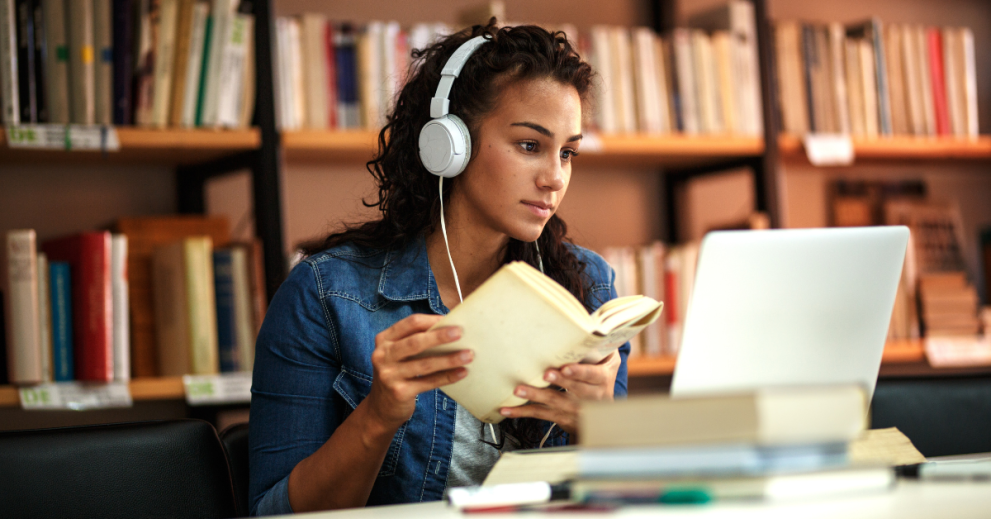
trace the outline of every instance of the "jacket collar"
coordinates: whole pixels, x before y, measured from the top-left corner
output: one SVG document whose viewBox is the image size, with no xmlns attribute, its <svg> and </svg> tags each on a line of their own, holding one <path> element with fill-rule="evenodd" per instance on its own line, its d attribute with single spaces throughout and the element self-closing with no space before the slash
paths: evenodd
<svg viewBox="0 0 991 519">
<path fill-rule="evenodd" d="M 411 301 L 427 299 L 430 307 L 435 313 L 443 315 L 449 312 L 440 297 L 435 278 L 432 272 L 427 254 L 425 237 L 421 235 L 403 248 L 388 251 L 385 256 L 377 292 L 383 297 L 393 301 Z"/>
</svg>

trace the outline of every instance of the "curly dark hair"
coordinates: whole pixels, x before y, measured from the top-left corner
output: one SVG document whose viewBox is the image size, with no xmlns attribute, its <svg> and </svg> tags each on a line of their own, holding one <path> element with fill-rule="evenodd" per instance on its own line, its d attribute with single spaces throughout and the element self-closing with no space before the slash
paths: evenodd
<svg viewBox="0 0 991 519">
<path fill-rule="evenodd" d="M 496 108 L 500 93 L 507 84 L 529 80 L 550 79 L 575 88 L 584 107 L 588 107 L 594 74 L 590 66 L 582 60 L 563 32 L 550 32 L 538 26 L 497 27 L 493 18 L 486 26 L 477 25 L 446 37 L 424 49 L 414 50 L 407 82 L 399 94 L 395 105 L 378 137 L 378 154 L 366 166 L 378 185 L 378 201 L 362 201 L 366 207 L 377 207 L 381 212 L 381 219 L 351 225 L 318 241 L 302 245 L 302 252 L 307 256 L 349 242 L 362 247 L 383 250 L 401 249 L 417 238 L 432 233 L 439 224 L 439 200 L 436 177 L 424 168 L 418 154 L 419 130 L 430 120 L 429 106 L 440 79 L 441 69 L 456 49 L 473 37 L 484 35 L 491 40 L 478 48 L 462 69 L 450 94 L 450 113 L 457 115 L 465 122 L 472 138 L 474 157 L 478 144 L 477 132 L 483 119 Z M 588 306 L 589 281 L 583 274 L 586 265 L 568 248 L 567 226 L 559 216 L 553 214 L 537 240 L 546 273 Z M 547 423 L 529 419 L 504 420 L 499 427 L 521 442 L 523 447 L 537 447 Z M 521 261 L 537 266 L 535 247 L 515 239 L 510 239 L 502 262 Z M 457 181 L 456 177 L 444 185 L 445 202 Z"/>
</svg>

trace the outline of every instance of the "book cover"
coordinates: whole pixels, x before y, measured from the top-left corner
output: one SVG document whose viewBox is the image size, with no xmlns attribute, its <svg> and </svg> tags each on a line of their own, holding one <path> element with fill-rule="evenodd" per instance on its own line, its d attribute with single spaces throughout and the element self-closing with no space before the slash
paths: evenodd
<svg viewBox="0 0 991 519">
<path fill-rule="evenodd" d="M 233 306 L 236 328 L 237 352 L 238 356 L 237 363 L 239 371 L 249 371 L 253 370 L 254 348 L 257 337 L 257 329 L 253 315 L 251 287 L 249 267 L 249 247 L 236 246 L 231 249 L 231 266 Z"/>
<path fill-rule="evenodd" d="M 335 35 L 336 31 L 332 23 L 325 23 L 322 43 L 325 65 L 327 81 L 324 87 L 327 98 L 327 119 L 329 128 L 339 128 L 340 124 L 338 110 L 339 98 L 337 72 L 337 52 L 335 48 Z"/>
<path fill-rule="evenodd" d="M 74 355 L 77 380 L 107 382 L 112 381 L 114 376 L 113 317 L 113 303 L 111 275 L 111 236 L 109 232 L 88 232 L 45 242 L 41 247 L 51 261 L 67 262 L 71 269 L 73 300 Z"/>
<path fill-rule="evenodd" d="M 307 101 L 306 128 L 325 130 L 330 126 L 327 119 L 329 111 L 327 107 L 327 91 L 326 86 L 329 82 L 325 53 L 327 52 L 324 42 L 327 21 L 325 15 L 318 13 L 306 13 L 301 16 L 301 32 L 303 60 L 304 64 L 303 71 Z"/>
<path fill-rule="evenodd" d="M 206 44 L 209 15 L 209 4 L 205 2 L 195 2 L 191 8 L 190 31 L 190 40 L 187 46 L 186 70 L 183 76 L 183 89 L 180 119 L 178 126 L 185 128 L 191 128 L 196 125 L 197 111 L 200 99 L 199 95 L 202 82 L 202 66 Z"/>
<path fill-rule="evenodd" d="M 335 52 L 337 60 L 338 112 L 338 127 L 342 129 L 352 129 L 360 127 L 360 111 L 358 99 L 356 56 L 354 29 L 350 24 L 342 24 L 335 34 Z"/>
<path fill-rule="evenodd" d="M 113 314 L 114 381 L 127 381 L 131 379 L 129 309 L 129 281 L 127 268 L 128 248 L 128 240 L 126 235 L 120 234 L 113 234 L 111 238 L 111 274 Z"/>
<path fill-rule="evenodd" d="M 614 79 L 618 79 L 615 90 L 616 94 L 613 98 L 618 119 L 618 130 L 622 133 L 637 133 L 636 110 L 632 64 L 632 55 L 630 47 L 630 36 L 626 28 L 613 26 L 610 30 L 610 49 L 612 53 L 613 74 Z"/>
<path fill-rule="evenodd" d="M 219 368 L 221 372 L 233 372 L 240 371 L 237 335 L 238 331 L 235 312 L 234 287 L 234 282 L 232 260 L 232 249 L 222 249 L 213 251 L 214 284 L 217 326 L 217 339 L 219 355 Z"/>
<path fill-rule="evenodd" d="M 653 39 L 654 55 L 657 78 L 656 83 L 658 87 L 657 100 L 659 111 L 661 133 L 671 133 L 677 130 L 677 117 L 674 112 L 673 89 L 672 83 L 673 79 L 671 72 L 670 52 L 666 40 L 656 34 Z"/>
<path fill-rule="evenodd" d="M 0 0 L 0 102 L 2 122 L 9 125 L 20 124 L 20 112 L 18 68 L 17 19 L 15 0 Z"/>
<path fill-rule="evenodd" d="M 918 25 L 913 27 L 914 43 L 914 52 L 919 66 L 917 82 L 921 87 L 921 96 L 925 129 L 924 135 L 933 136 L 937 135 L 936 116 L 931 73 L 927 34 L 925 27 Z"/>
<path fill-rule="evenodd" d="M 174 50 L 173 76 L 170 94 L 171 98 L 169 104 L 168 127 L 180 127 L 182 122 L 182 115 L 185 104 L 184 95 L 187 87 L 186 78 L 189 71 L 188 62 L 190 58 L 190 47 L 193 43 L 194 5 L 196 0 L 179 0 L 176 18 L 176 36 Z"/>
<path fill-rule="evenodd" d="M 69 47 L 69 67 L 70 79 L 69 83 L 71 118 L 73 124 L 95 124 L 95 57 L 93 27 L 93 15 L 94 11 L 93 0 L 67 0 L 67 28 Z"/>
<path fill-rule="evenodd" d="M 794 135 L 803 135 L 809 131 L 810 126 L 808 116 L 806 83 L 804 74 L 805 70 L 802 57 L 802 30 L 800 25 L 793 21 L 778 22 L 775 28 L 775 39 L 778 69 L 778 84 L 782 117 L 782 123 L 785 131 Z"/>
<path fill-rule="evenodd" d="M 906 135 L 912 133 L 909 118 L 909 108 L 906 99 L 905 75 L 902 69 L 904 61 L 902 55 L 903 46 L 901 41 L 902 37 L 901 27 L 894 24 L 888 24 L 884 29 L 886 43 L 885 47 L 887 71 L 891 103 L 891 111 L 892 133 L 896 135 Z"/>
<path fill-rule="evenodd" d="M 216 125 L 220 127 L 234 128 L 238 126 L 240 119 L 240 111 L 244 89 L 243 80 L 248 46 L 252 44 L 248 39 L 248 26 L 253 20 L 253 16 L 237 12 L 229 21 L 219 77 Z"/>
<path fill-rule="evenodd" d="M 55 382 L 64 382 L 73 380 L 75 376 L 74 369 L 71 279 L 69 264 L 64 262 L 49 262 L 50 277 L 52 336 L 53 366 Z"/>
<path fill-rule="evenodd" d="M 12 230 L 7 232 L 6 255 L 7 259 L 9 326 L 9 342 L 7 346 L 9 381 L 15 384 L 29 384 L 43 382 L 44 376 L 40 336 L 39 303 L 36 240 L 35 230 Z"/>
<path fill-rule="evenodd" d="M 200 65 L 198 76 L 198 83 L 196 93 L 196 101 L 195 114 L 192 126 L 203 126 L 207 100 L 207 88 L 208 76 L 210 69 L 216 29 L 215 26 L 216 22 L 213 12 L 213 5 L 211 4 L 209 12 L 206 17 L 204 26 L 202 55 L 199 61 Z M 276 24 L 278 27 L 278 19 Z"/>
<path fill-rule="evenodd" d="M 51 303 L 49 291 L 49 263 L 44 252 L 37 253 L 38 301 L 39 340 L 42 376 L 43 382 L 50 382 L 54 380 L 53 365 Z"/>
<path fill-rule="evenodd" d="M 975 139 L 979 136 L 978 106 L 977 95 L 976 72 L 974 40 L 973 31 L 969 28 L 960 28 L 960 35 L 964 61 L 963 66 L 964 76 L 963 80 L 966 116 L 966 133 L 968 138 Z"/>
<path fill-rule="evenodd" d="M 735 87 L 738 83 L 733 73 L 734 69 L 734 57 L 733 48 L 734 44 L 728 32 L 718 31 L 712 34 L 711 38 L 716 75 L 715 79 L 721 110 L 721 116 L 725 133 L 736 134 L 742 133 L 744 128 L 741 124 L 746 115 L 740 113 L 741 108 L 737 103 Z"/>
<path fill-rule="evenodd" d="M 238 15 L 243 19 L 245 48 L 243 74 L 241 80 L 241 88 L 239 92 L 238 122 L 237 127 L 244 128 L 251 126 L 256 102 L 256 69 L 255 61 L 256 57 L 255 50 L 255 19 L 253 15 Z"/>
<path fill-rule="evenodd" d="M 201 97 L 201 115 L 196 122 L 198 126 L 215 127 L 218 121 L 218 110 L 221 92 L 221 75 L 225 51 L 229 43 L 230 25 L 233 21 L 239 0 L 212 0 L 208 31 L 209 35 L 205 47 L 206 56 L 203 63 L 203 91 Z"/>
<path fill-rule="evenodd" d="M 113 78 L 113 124 L 118 125 L 130 125 L 134 123 L 133 104 L 133 95 L 132 91 L 134 70 L 134 44 L 136 9 L 136 0 L 113 0 Z"/>
<path fill-rule="evenodd" d="M 440 354 L 467 349 L 474 351 L 474 359 L 466 377 L 441 389 L 483 422 L 498 423 L 504 418 L 499 412 L 500 407 L 522 405 L 527 401 L 512 394 L 517 384 L 545 387 L 549 385 L 542 377 L 547 368 L 580 361 L 599 362 L 659 317 L 663 304 L 642 296 L 615 299 L 604 304 L 590 316 L 584 306 L 560 285 L 524 262 L 513 262 L 501 268 L 433 327 L 461 326 L 462 338 L 455 342 L 431 348 L 424 355 Z"/>
<path fill-rule="evenodd" d="M 901 54 L 902 58 L 903 80 L 905 87 L 910 133 L 919 136 L 926 134 L 925 123 L 925 117 L 923 113 L 922 90 L 920 82 L 919 59 L 915 42 L 914 29 L 908 25 L 903 25 L 899 27 L 902 50 Z"/>
<path fill-rule="evenodd" d="M 695 30 L 691 32 L 692 42 L 692 52 L 695 65 L 695 80 L 698 97 L 700 121 L 700 132 L 706 134 L 717 134 L 722 133 L 721 107 L 719 103 L 718 86 L 716 82 L 716 74 L 710 39 L 704 32 Z"/>
<path fill-rule="evenodd" d="M 93 0 L 94 70 L 94 96 L 95 124 L 108 125 L 113 123 L 114 84 L 113 23 L 112 0 Z"/>
<path fill-rule="evenodd" d="M 679 113 L 681 118 L 681 123 L 680 127 L 683 133 L 690 135 L 696 135 L 700 133 L 700 121 L 697 91 L 695 68 L 691 44 L 691 32 L 686 29 L 675 29 L 671 36 L 671 42 L 675 65 L 675 74 L 677 85 Z"/>
<path fill-rule="evenodd" d="M 850 116 L 850 126 L 851 134 L 856 137 L 862 137 L 866 135 L 866 114 L 864 102 L 864 92 L 863 81 L 861 77 L 862 68 L 860 62 L 859 43 L 853 40 L 847 39 L 844 42 L 845 64 L 845 72 L 847 85 L 848 103 L 848 109 Z"/>
<path fill-rule="evenodd" d="M 167 126 L 170 114 L 170 104 L 172 100 L 172 88 L 175 59 L 176 34 L 179 0 L 159 0 L 157 38 L 155 42 L 153 78 L 150 119 L 147 124 L 160 128 Z"/>
<path fill-rule="evenodd" d="M 188 236 L 209 235 L 213 243 L 220 247 L 226 246 L 229 240 L 229 225 L 226 219 L 218 217 L 180 216 L 159 217 L 133 217 L 118 219 L 114 231 L 128 235 L 128 262 L 130 315 L 133 377 L 152 377 L 160 375 L 156 344 L 157 328 L 153 298 L 152 254 L 157 247 L 178 241 Z"/>
<path fill-rule="evenodd" d="M 943 43 L 944 80 L 950 127 L 950 134 L 961 139 L 966 136 L 966 118 L 964 105 L 965 95 L 963 91 L 963 50 L 957 32 L 954 28 L 943 28 L 941 31 Z"/>
<path fill-rule="evenodd" d="M 46 46 L 46 50 L 44 64 L 48 121 L 54 124 L 68 124 L 70 120 L 69 95 L 68 49 L 66 32 L 65 13 L 65 2 L 61 0 L 42 0 L 42 7 L 44 19 Z"/>
<path fill-rule="evenodd" d="M 881 133 L 880 124 L 879 101 L 875 70 L 876 66 L 874 49 L 867 39 L 856 40 L 859 48 L 861 71 L 860 77 L 862 81 L 865 119 L 865 133 L 868 138 L 875 138 Z"/>
<path fill-rule="evenodd" d="M 382 22 L 372 21 L 356 37 L 356 56 L 358 76 L 358 90 L 362 125 L 366 130 L 377 131 L 381 125 L 381 115 L 383 111 L 381 105 L 381 43 L 383 26 Z M 290 23 L 291 61 L 292 84 L 297 88 L 293 93 L 296 114 L 302 121 L 305 110 L 302 89 L 302 67 L 298 58 L 299 52 L 298 25 Z"/>
<path fill-rule="evenodd" d="M 926 32 L 931 91 L 932 95 L 935 118 L 935 126 L 936 134 L 942 136 L 952 134 L 944 73 L 942 38 L 939 28 L 928 28 Z"/>
</svg>

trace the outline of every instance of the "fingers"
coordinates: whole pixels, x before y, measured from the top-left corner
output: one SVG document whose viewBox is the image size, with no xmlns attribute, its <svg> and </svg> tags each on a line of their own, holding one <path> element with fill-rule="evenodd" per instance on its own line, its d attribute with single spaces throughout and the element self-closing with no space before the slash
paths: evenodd
<svg viewBox="0 0 991 519">
<path fill-rule="evenodd" d="M 576 432 L 579 407 L 578 399 L 553 389 L 539 389 L 528 386 L 518 386 L 515 394 L 523 398 L 528 398 L 531 402 L 522 406 L 501 408 L 500 412 L 503 416 L 514 418 L 526 417 L 540 419 L 556 423 L 564 430 L 570 433 Z"/>
<path fill-rule="evenodd" d="M 398 361 L 414 356 L 436 346 L 447 343 L 453 342 L 461 338 L 461 329 L 457 327 L 445 327 L 430 331 L 418 332 L 392 343 L 388 347 L 388 352 L 391 359 Z"/>
<path fill-rule="evenodd" d="M 474 353 L 470 350 L 460 350 L 462 351 L 447 354 L 406 361 L 399 363 L 398 374 L 404 378 L 414 378 L 418 377 L 422 378 L 433 373 L 457 368 L 466 365 L 472 361 Z"/>
<path fill-rule="evenodd" d="M 566 365 L 559 369 L 548 369 L 545 373 L 544 380 L 564 388 L 579 398 L 584 399 L 599 399 L 611 397 L 616 376 L 620 363 L 620 358 L 617 352 L 613 352 L 597 364 L 572 364 Z"/>
<path fill-rule="evenodd" d="M 435 324 L 443 317 L 439 315 L 419 314 L 413 314 L 397 322 L 379 334 L 377 339 L 391 341 L 397 341 L 406 337 L 414 333 L 425 331 Z"/>
<path fill-rule="evenodd" d="M 467 374 L 467 369 L 463 367 L 451 369 L 434 373 L 416 378 L 408 379 L 408 384 L 414 395 L 441 387 L 458 381 L 464 378 Z"/>
</svg>

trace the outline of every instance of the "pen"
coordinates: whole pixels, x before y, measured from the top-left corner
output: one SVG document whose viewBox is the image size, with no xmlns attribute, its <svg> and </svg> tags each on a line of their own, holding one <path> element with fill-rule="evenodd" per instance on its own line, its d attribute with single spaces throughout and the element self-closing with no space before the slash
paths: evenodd
<svg viewBox="0 0 991 519">
<path fill-rule="evenodd" d="M 898 475 L 905 478 L 933 481 L 986 481 L 991 480 L 991 457 L 972 460 L 952 460 L 925 462 L 920 464 L 900 466 L 895 468 Z"/>
</svg>

